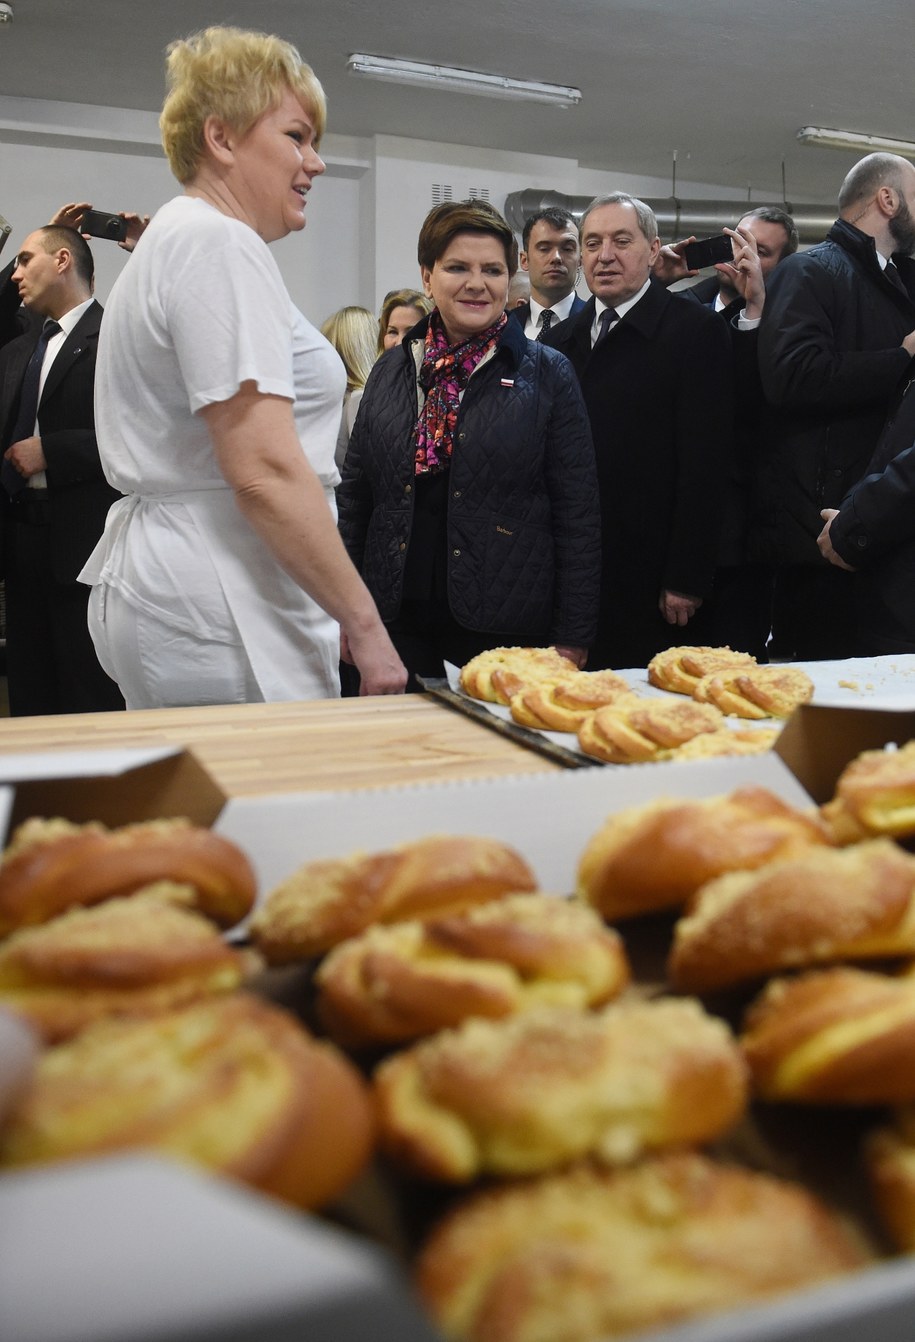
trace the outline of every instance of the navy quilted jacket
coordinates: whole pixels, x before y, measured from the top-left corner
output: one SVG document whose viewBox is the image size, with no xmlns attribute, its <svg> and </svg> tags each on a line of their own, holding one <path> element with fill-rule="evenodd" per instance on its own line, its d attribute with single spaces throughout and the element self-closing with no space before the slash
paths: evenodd
<svg viewBox="0 0 915 1342">
<path fill-rule="evenodd" d="M 587 416 L 573 369 L 563 355 L 527 340 L 517 323 L 507 323 L 493 356 L 473 373 L 461 402 L 448 481 L 447 546 L 447 593 L 452 616 L 464 627 L 482 633 L 503 631 L 542 636 L 545 629 L 554 643 L 588 647 L 596 635 L 600 574 L 600 522 L 595 461 Z M 347 452 L 338 499 L 341 535 L 386 622 L 399 614 L 413 513 L 414 429 L 418 413 L 415 343 L 424 337 L 428 319 L 424 318 L 399 347 L 383 356 L 369 376 Z"/>
</svg>

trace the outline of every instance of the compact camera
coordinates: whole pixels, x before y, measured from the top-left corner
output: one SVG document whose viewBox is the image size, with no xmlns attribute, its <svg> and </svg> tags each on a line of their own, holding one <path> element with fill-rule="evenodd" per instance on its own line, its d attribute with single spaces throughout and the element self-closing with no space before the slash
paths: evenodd
<svg viewBox="0 0 915 1342">
<path fill-rule="evenodd" d="M 710 267 L 723 262 L 731 262 L 733 258 L 731 238 L 726 234 L 718 234 L 686 245 L 683 254 L 687 267 L 691 270 L 698 270 Z"/>
<path fill-rule="evenodd" d="M 101 238 L 113 240 L 119 242 L 125 240 L 127 236 L 127 221 L 119 215 L 95 210 L 88 210 L 82 217 L 79 224 L 79 228 L 82 233 Z"/>
</svg>

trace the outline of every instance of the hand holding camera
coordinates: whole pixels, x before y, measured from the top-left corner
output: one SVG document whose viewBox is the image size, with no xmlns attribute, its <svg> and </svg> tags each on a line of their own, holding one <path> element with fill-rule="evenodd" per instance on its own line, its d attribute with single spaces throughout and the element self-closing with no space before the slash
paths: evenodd
<svg viewBox="0 0 915 1342">
<path fill-rule="evenodd" d="M 141 216 L 132 212 L 113 213 L 94 210 L 90 202 L 71 202 L 61 207 L 49 222 L 78 230 L 85 238 L 94 237 L 116 241 L 124 250 L 132 251 L 150 220 L 150 215 Z"/>
</svg>

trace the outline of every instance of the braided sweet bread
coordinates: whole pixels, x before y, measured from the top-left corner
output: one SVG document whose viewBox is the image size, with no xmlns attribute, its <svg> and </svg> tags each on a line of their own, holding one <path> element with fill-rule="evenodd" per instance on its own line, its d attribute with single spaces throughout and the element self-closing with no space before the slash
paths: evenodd
<svg viewBox="0 0 915 1342">
<path fill-rule="evenodd" d="M 696 1153 L 670 1153 L 648 1159 L 629 1169 L 608 1171 L 582 1166 L 548 1176 L 489 1189 L 464 1200 L 430 1235 L 419 1257 L 416 1276 L 420 1294 L 445 1337 L 470 1342 L 510 1339 L 514 1342 L 597 1342 L 667 1329 L 691 1317 L 750 1304 L 864 1266 L 870 1257 L 836 1214 L 797 1184 L 713 1161 Z"/>
<path fill-rule="evenodd" d="M 634 702 L 624 701 L 596 711 L 584 720 L 578 731 L 579 745 L 584 752 L 610 763 L 645 762 L 668 758 L 672 752 L 694 737 L 720 729 L 724 725 L 721 713 L 711 705 L 678 700 L 639 699 Z"/>
<path fill-rule="evenodd" d="M 724 1132 L 743 1114 L 746 1098 L 746 1069 L 725 1022 L 706 1014 L 695 1000 L 620 1001 L 591 1014 L 569 1008 L 543 1008 L 499 1021 L 470 1020 L 390 1057 L 376 1070 L 375 1081 L 382 1145 L 409 1171 L 446 1182 L 464 1183 L 484 1174 L 531 1175 L 588 1155 L 606 1164 L 626 1163 L 651 1150 L 710 1141 Z"/>
<path fill-rule="evenodd" d="M 542 1005 L 598 1006 L 618 995 L 629 982 L 629 968 L 620 938 L 592 910 L 579 902 L 540 894 L 512 895 L 453 916 L 371 929 L 342 943 L 326 957 L 315 977 L 321 1019 L 333 1039 L 350 1047 L 410 1040 L 457 1024 L 471 1016 L 500 1018 Z"/>
</svg>

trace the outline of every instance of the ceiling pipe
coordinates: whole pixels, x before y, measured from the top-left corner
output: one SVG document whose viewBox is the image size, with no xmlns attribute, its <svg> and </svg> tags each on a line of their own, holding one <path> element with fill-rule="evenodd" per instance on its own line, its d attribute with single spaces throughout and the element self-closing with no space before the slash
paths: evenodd
<svg viewBox="0 0 915 1342">
<path fill-rule="evenodd" d="M 645 203 L 655 212 L 662 241 L 671 242 L 693 235 L 699 237 L 722 231 L 725 226 L 730 227 L 746 212 L 763 204 L 778 204 L 792 215 L 802 244 L 821 242 L 836 219 L 836 206 L 801 205 L 794 206 L 786 202 L 767 201 L 743 202 L 732 200 L 682 199 L 672 196 L 664 199 L 645 198 Z M 526 217 L 552 206 L 557 206 L 570 211 L 578 221 L 593 197 L 568 195 L 554 191 L 543 191 L 533 188 L 509 194 L 505 202 L 505 216 L 513 230 L 520 234 Z"/>
</svg>

